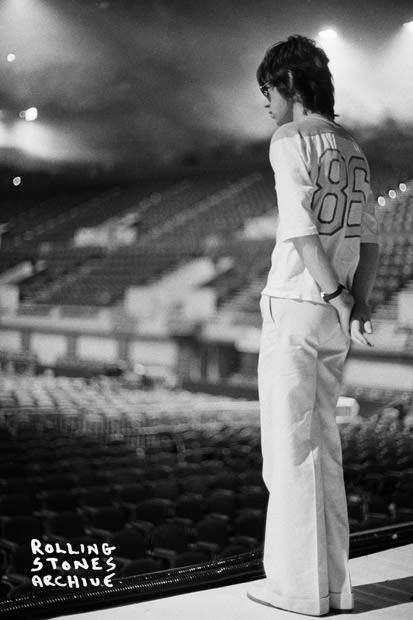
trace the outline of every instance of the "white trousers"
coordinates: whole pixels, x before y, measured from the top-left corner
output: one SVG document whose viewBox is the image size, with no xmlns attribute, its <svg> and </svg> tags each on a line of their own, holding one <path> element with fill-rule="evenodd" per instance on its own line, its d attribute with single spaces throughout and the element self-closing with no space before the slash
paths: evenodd
<svg viewBox="0 0 413 620">
<path fill-rule="evenodd" d="M 265 586 L 266 598 L 273 605 L 295 612 L 318 616 L 329 612 L 329 608 L 348 609 L 354 605 L 348 563 L 349 532 L 347 507 L 343 476 L 341 444 L 335 413 L 344 363 L 350 341 L 341 330 L 336 312 L 332 306 L 304 301 L 271 297 L 263 295 L 260 304 L 263 321 L 258 369 L 263 465 L 263 477 L 269 493 L 264 549 Z"/>
</svg>

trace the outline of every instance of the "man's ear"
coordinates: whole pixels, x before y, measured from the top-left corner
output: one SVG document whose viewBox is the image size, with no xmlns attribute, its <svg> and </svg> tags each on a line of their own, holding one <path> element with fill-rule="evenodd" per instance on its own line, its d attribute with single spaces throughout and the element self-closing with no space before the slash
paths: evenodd
<svg viewBox="0 0 413 620">
<path fill-rule="evenodd" d="M 302 105 L 302 99 L 299 93 L 295 91 L 294 86 L 294 78 L 293 74 L 291 70 L 288 70 L 287 74 L 288 76 L 288 84 L 290 91 L 294 93 L 291 97 L 291 98 L 293 102 L 301 103 Z"/>
</svg>

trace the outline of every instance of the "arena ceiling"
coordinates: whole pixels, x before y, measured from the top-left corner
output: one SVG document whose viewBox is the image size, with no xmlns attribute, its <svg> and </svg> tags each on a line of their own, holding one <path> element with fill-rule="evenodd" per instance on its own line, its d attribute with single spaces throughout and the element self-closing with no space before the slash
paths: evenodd
<svg viewBox="0 0 413 620">
<path fill-rule="evenodd" d="M 403 23 L 413 18 L 410 2 L 389 3 L 385 0 L 248 0 L 1 0 L 0 21 L 3 33 L 0 39 L 0 147 L 46 161 L 97 161 L 108 166 L 115 162 L 138 166 L 143 159 L 165 163 L 190 152 L 198 152 L 230 142 L 246 143 L 267 138 L 274 128 L 264 110 L 262 98 L 256 86 L 255 71 L 265 50 L 271 43 L 294 32 L 316 38 L 321 27 L 334 27 L 339 32 L 342 48 L 330 50 L 338 72 L 337 109 L 343 118 L 372 125 L 389 116 L 401 122 L 413 122 L 413 88 L 407 77 L 412 68 L 406 45 L 413 47 L 413 32 L 408 41 L 400 42 Z M 37 108 L 37 118 L 31 123 L 24 119 L 24 110 Z"/>
</svg>

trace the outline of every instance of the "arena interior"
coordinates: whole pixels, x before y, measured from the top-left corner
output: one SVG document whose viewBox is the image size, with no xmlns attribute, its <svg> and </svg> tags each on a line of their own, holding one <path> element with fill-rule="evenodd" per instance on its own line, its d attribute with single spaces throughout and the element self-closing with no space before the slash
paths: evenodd
<svg viewBox="0 0 413 620">
<path fill-rule="evenodd" d="M 2 189 L 0 265 L 0 610 L 7 617 L 47 617 L 242 582 L 263 577 L 261 559 L 267 495 L 262 479 L 256 371 L 260 332 L 259 296 L 265 282 L 274 241 L 275 192 L 267 155 L 268 139 L 236 142 L 177 156 L 172 160 L 124 174 L 118 161 L 108 167 L 99 163 L 48 161 L 7 144 L 2 136 L 1 185 Z M 355 127 L 370 159 L 380 232 L 380 262 L 372 299 L 374 331 L 372 349 L 352 344 L 336 414 L 341 434 L 351 536 L 351 558 L 413 543 L 413 174 L 410 128 L 387 120 L 374 132 Z M 89 562 L 69 572 L 80 586 L 56 587 L 68 577 L 61 555 L 55 565 L 44 563 L 37 576 L 53 575 L 48 584 L 33 585 L 33 539 L 52 545 L 99 548 L 99 559 L 104 542 L 114 548 L 112 578 L 118 598 L 106 598 L 108 590 L 95 587 L 96 571 Z M 0 120 L 4 135 L 18 123 L 33 126 L 42 119 L 42 107 L 17 111 L 18 96 L 5 98 Z M 89 2 L 90 8 L 106 18 L 115 2 Z M 8 64 L 18 63 L 19 55 L 10 46 Z M 389 145 L 386 158 L 376 147 L 382 139 Z"/>
</svg>

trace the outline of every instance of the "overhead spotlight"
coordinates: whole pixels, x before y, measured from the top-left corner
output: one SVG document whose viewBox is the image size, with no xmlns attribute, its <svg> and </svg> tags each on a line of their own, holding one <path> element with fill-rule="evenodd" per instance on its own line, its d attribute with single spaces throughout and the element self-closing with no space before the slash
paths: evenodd
<svg viewBox="0 0 413 620">
<path fill-rule="evenodd" d="M 19 116 L 23 119 L 28 122 L 35 121 L 38 117 L 38 111 L 36 107 L 32 107 L 28 109 L 21 112 L 20 112 Z"/>
<path fill-rule="evenodd" d="M 379 206 L 385 206 L 386 202 L 386 201 L 385 197 L 381 196 L 378 197 L 378 202 Z"/>
<path fill-rule="evenodd" d="M 391 199 L 397 198 L 396 197 L 397 195 L 395 190 L 394 189 L 390 189 L 392 190 L 389 190 L 388 194 Z"/>
<path fill-rule="evenodd" d="M 10 53 L 6 55 L 7 62 L 11 62 L 10 63 L 15 61 L 16 59 L 16 57 L 14 53 Z"/>
<path fill-rule="evenodd" d="M 413 33 L 413 21 L 408 21 L 410 22 L 405 22 L 403 25 L 405 29 L 409 32 Z"/>
<path fill-rule="evenodd" d="M 318 35 L 320 39 L 327 40 L 332 40 L 337 38 L 338 36 L 337 32 L 333 29 L 332 28 L 328 28 L 320 31 L 319 31 Z"/>
<path fill-rule="evenodd" d="M 406 192 L 407 190 L 407 185 L 404 183 L 400 183 L 399 186 L 400 191 L 402 192 Z"/>
<path fill-rule="evenodd" d="M 13 185 L 16 187 L 20 185 L 22 181 L 21 177 L 19 176 L 17 176 L 13 178 Z"/>
</svg>

